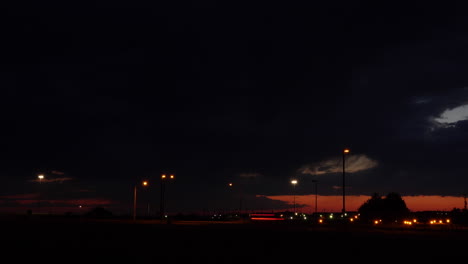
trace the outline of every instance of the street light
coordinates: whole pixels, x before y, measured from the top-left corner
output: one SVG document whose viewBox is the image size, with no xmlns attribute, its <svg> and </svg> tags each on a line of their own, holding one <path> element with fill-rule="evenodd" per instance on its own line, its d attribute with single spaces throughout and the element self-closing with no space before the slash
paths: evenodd
<svg viewBox="0 0 468 264">
<path fill-rule="evenodd" d="M 343 198 L 342 196 L 343 202 L 342 212 L 344 218 L 346 216 L 345 201 L 345 156 L 350 153 L 350 150 L 346 148 L 343 150 L 342 159 L 342 192 Z"/>
<path fill-rule="evenodd" d="M 295 187 L 298 182 L 298 181 L 294 179 L 294 180 L 291 181 L 291 184 L 293 184 L 294 192 L 293 192 L 294 208 L 294 213 L 296 213 L 296 200 L 295 195 L 296 197 L 295 192 Z"/>
<path fill-rule="evenodd" d="M 38 213 L 40 213 L 40 208 L 41 204 L 40 206 L 42 195 L 42 189 L 39 190 L 38 203 Z M 42 182 L 42 180 L 46 177 L 42 174 L 39 174 L 37 177 L 39 181 L 40 186 Z"/>
<path fill-rule="evenodd" d="M 239 198 L 239 214 L 243 213 L 241 212 L 242 210 L 243 195 L 242 188 L 239 188 L 240 197 Z M 228 186 L 232 188 L 234 185 L 231 181 L 229 184 L 228 182 Z"/>
<path fill-rule="evenodd" d="M 161 189 L 160 208 L 160 215 L 161 219 L 164 219 L 165 213 L 165 183 L 167 179 L 171 180 L 175 179 L 175 176 L 172 174 L 169 175 L 163 174 L 161 176 Z"/>
<path fill-rule="evenodd" d="M 136 220 L 136 213 L 137 197 L 137 185 L 134 186 L 134 191 L 133 208 L 133 220 Z M 147 181 L 143 181 L 141 185 L 145 187 L 148 186 L 148 182 Z"/>
</svg>

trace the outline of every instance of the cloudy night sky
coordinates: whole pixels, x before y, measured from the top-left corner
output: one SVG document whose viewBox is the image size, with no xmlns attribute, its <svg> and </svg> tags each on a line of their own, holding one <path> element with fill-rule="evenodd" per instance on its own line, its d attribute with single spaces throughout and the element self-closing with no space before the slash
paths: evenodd
<svg viewBox="0 0 468 264">
<path fill-rule="evenodd" d="M 1 82 L 0 110 L 1 129 L 0 204 L 3 212 L 36 210 L 38 198 L 45 210 L 63 212 L 103 206 L 116 213 L 131 212 L 134 185 L 138 185 L 140 210 L 159 211 L 160 174 L 174 174 L 176 179 L 166 185 L 167 210 L 172 213 L 238 209 L 240 199 L 247 210 L 291 210 L 294 195 L 301 211 L 312 212 L 317 187 L 319 211 L 341 211 L 342 188 L 342 154 L 344 147 L 352 150 L 346 157 L 346 180 L 347 210 L 355 210 L 374 193 L 385 195 L 390 192 L 400 193 L 411 210 L 448 210 L 464 207 L 464 194 L 468 192 L 468 20 L 461 7 L 430 5 L 374 5 L 364 1 L 335 1 L 331 4 L 292 5 L 282 2 L 220 4 L 213 1 L 194 1 L 171 5 L 97 1 L 94 5 L 51 4 L 11 5 L 2 9 Z M 143 179 L 151 183 L 143 189 L 140 185 Z M 40 183 L 37 177 L 40 173 L 46 176 Z M 289 182 L 298 179 L 296 187 Z"/>
</svg>

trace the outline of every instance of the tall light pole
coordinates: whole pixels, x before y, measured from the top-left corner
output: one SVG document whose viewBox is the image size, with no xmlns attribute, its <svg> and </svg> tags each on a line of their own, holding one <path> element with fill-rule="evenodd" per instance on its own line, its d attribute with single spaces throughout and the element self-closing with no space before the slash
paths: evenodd
<svg viewBox="0 0 468 264">
<path fill-rule="evenodd" d="M 467 208 L 467 199 L 466 201 L 467 197 L 467 194 L 464 194 L 464 209 L 466 212 Z"/>
<path fill-rule="evenodd" d="M 242 210 L 243 195 L 242 188 L 239 187 L 239 197 L 240 195 L 239 200 L 239 215 L 240 215 L 243 213 L 241 212 Z M 232 188 L 235 185 L 231 182 L 227 184 L 229 185 L 228 186 Z"/>
<path fill-rule="evenodd" d="M 298 182 L 298 181 L 294 179 L 295 180 L 291 180 L 291 184 L 293 184 L 293 197 L 294 209 L 294 213 L 296 213 L 296 200 L 295 187 Z"/>
<path fill-rule="evenodd" d="M 315 214 L 317 214 L 317 208 L 318 210 L 317 203 L 317 194 L 318 196 L 317 185 L 318 181 L 316 180 L 312 180 L 313 183 L 314 181 L 315 187 Z"/>
<path fill-rule="evenodd" d="M 165 213 L 165 183 L 168 179 L 171 180 L 175 179 L 175 176 L 172 174 L 169 175 L 163 174 L 161 176 L 161 194 L 160 203 L 160 214 L 161 220 L 164 219 Z"/>
<path fill-rule="evenodd" d="M 350 153 L 350 150 L 346 148 L 343 150 L 342 157 L 342 194 L 343 203 L 342 210 L 342 216 L 344 217 L 346 216 L 345 201 L 345 156 Z"/>
<path fill-rule="evenodd" d="M 137 185 L 134 186 L 134 191 L 133 208 L 133 220 L 136 220 L 136 216 L 137 200 Z M 142 186 L 146 187 L 148 184 L 148 182 L 147 181 L 143 181 L 142 184 Z"/>
<path fill-rule="evenodd" d="M 38 213 L 40 213 L 40 212 L 41 207 L 40 209 L 41 204 L 40 206 L 42 195 L 42 188 L 40 187 L 38 199 Z M 37 176 L 39 181 L 39 185 L 41 185 L 42 181 L 45 177 L 43 174 L 40 174 Z"/>
</svg>

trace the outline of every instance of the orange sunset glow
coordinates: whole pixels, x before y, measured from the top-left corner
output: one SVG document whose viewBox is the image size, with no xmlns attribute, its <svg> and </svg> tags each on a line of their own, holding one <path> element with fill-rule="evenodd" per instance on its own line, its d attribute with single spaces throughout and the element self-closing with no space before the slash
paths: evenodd
<svg viewBox="0 0 468 264">
<path fill-rule="evenodd" d="M 455 196 L 439 196 L 435 195 L 429 196 L 402 196 L 402 198 L 405 202 L 408 208 L 409 209 L 414 212 L 419 211 L 449 211 L 455 208 L 463 208 L 464 204 L 464 198 Z M 317 195 L 317 212 L 340 212 L 342 209 L 342 196 L 323 196 Z M 315 195 L 296 195 L 296 203 L 298 206 L 298 210 L 307 213 L 312 213 L 315 209 Z M 346 196 L 346 211 L 357 211 L 360 206 L 368 200 L 371 196 L 357 195 Z M 293 195 L 280 195 L 276 196 L 262 196 L 270 199 L 285 202 L 291 205 L 292 209 L 294 199 Z"/>
</svg>

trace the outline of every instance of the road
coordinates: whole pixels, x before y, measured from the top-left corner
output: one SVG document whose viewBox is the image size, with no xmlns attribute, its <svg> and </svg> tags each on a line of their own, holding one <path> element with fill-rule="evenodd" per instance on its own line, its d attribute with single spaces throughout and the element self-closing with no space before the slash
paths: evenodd
<svg viewBox="0 0 468 264">
<path fill-rule="evenodd" d="M 246 263 L 263 263 L 283 261 L 299 261 L 321 259 L 332 263 L 346 261 L 373 263 L 404 261 L 433 261 L 439 259 L 449 260 L 467 256 L 468 232 L 464 230 L 441 230 L 437 231 L 400 229 L 386 229 L 327 226 L 295 225 L 271 223 L 214 222 L 206 221 L 175 221 L 169 224 L 156 220 L 143 220 L 137 221 L 121 220 L 63 219 L 33 219 L 21 218 L 1 220 L 1 235 L 3 257 L 10 255 L 15 258 L 50 261 L 70 261 L 83 263 L 91 260 L 108 262 L 128 260 L 141 262 L 162 263 L 169 261 L 173 263 L 237 263 L 251 261 Z"/>
</svg>

